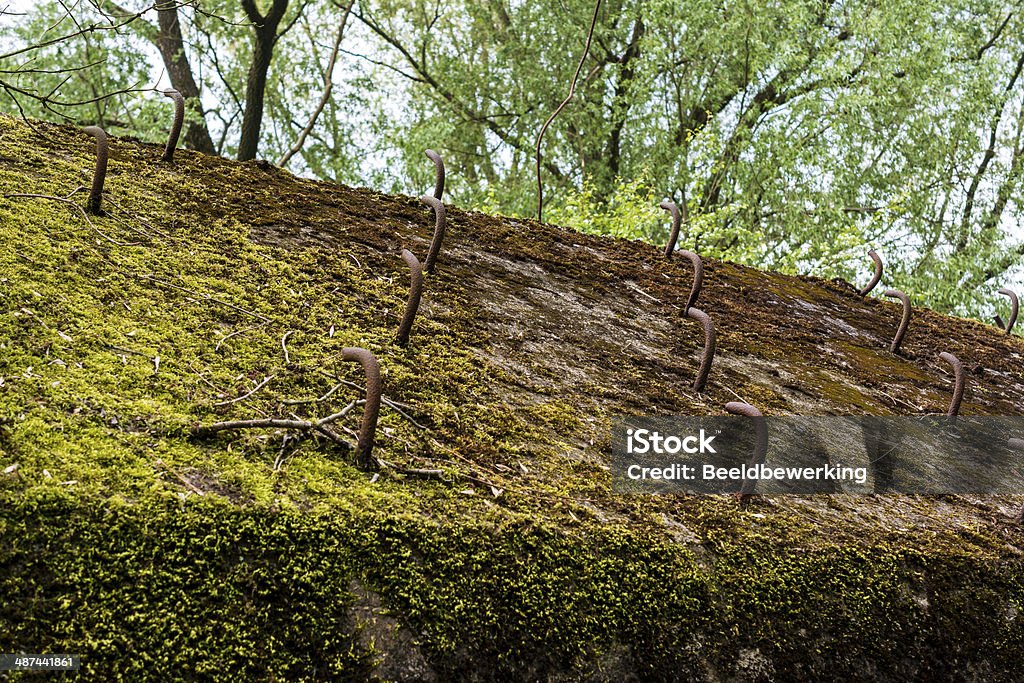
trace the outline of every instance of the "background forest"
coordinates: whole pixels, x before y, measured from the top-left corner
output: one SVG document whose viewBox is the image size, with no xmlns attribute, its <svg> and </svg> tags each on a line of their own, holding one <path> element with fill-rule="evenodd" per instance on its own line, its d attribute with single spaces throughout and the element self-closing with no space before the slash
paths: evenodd
<svg viewBox="0 0 1024 683">
<path fill-rule="evenodd" d="M 245 160 L 263 157 L 304 176 L 418 195 L 432 184 L 433 168 L 422 150 L 436 148 L 447 162 L 449 200 L 462 206 L 513 215 L 536 216 L 535 147 L 540 129 L 567 95 L 584 53 L 574 96 L 542 137 L 543 220 L 594 232 L 663 242 L 671 220 L 657 205 L 667 197 L 688 209 L 681 247 L 765 268 L 866 281 L 873 267 L 865 251 L 874 246 L 887 262 L 885 284 L 906 290 L 916 303 L 959 314 L 986 316 L 1006 303 L 994 290 L 1023 283 L 1024 233 L 1020 228 L 1024 187 L 1024 21 L 1021 3 L 989 0 L 789 0 L 730 2 L 699 0 L 588 0 L 214 0 L 208 1 L 0 0 L 0 109 L 18 115 L 104 127 L 109 133 L 162 142 L 170 125 L 172 105 L 158 91 L 173 86 L 190 100 L 185 146 Z"/>
</svg>

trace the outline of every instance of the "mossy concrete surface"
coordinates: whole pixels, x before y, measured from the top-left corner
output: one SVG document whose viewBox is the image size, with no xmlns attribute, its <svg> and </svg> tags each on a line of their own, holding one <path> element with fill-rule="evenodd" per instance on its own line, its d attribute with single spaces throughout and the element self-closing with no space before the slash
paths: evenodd
<svg viewBox="0 0 1024 683">
<path fill-rule="evenodd" d="M 1014 415 L 1024 411 L 1023 343 L 983 324 L 918 310 L 899 357 L 886 351 L 900 315 L 894 303 L 861 299 L 849 283 L 776 275 L 709 259 L 699 306 L 715 320 L 720 348 L 705 394 L 691 390 L 704 334 L 683 312 L 692 274 L 686 261 L 666 263 L 657 247 L 449 208 L 449 231 L 407 348 L 393 342 L 409 285 L 402 247 L 424 258 L 434 224 L 430 209 L 417 200 L 304 180 L 260 162 L 238 163 L 179 150 L 173 164 L 160 163 L 160 147 L 112 138 L 103 217 L 82 215 L 93 166 L 93 139 L 75 129 L 0 117 L 0 501 L 0 651 L 81 653 L 84 680 L 707 680 L 1017 680 L 1024 651 L 1022 531 L 1013 521 L 1022 499 L 835 495 L 763 498 L 743 507 L 729 498 L 615 495 L 607 472 L 611 415 L 723 414 L 722 404 L 740 398 L 771 414 L 921 414 L 945 411 L 952 381 L 937 353 L 955 353 L 971 372 L 963 414 Z M 367 347 L 382 363 L 385 396 L 375 452 L 384 464 L 376 476 L 353 467 L 351 450 L 321 435 L 278 429 L 231 430 L 200 441 L 191 428 L 233 419 L 321 419 L 362 398 L 360 368 L 340 359 L 346 346 Z M 333 428 L 352 442 L 363 408 L 357 402 Z"/>
</svg>

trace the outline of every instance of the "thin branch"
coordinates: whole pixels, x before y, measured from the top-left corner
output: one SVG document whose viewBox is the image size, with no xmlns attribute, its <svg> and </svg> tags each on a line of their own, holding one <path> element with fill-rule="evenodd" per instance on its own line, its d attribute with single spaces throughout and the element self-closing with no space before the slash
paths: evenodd
<svg viewBox="0 0 1024 683">
<path fill-rule="evenodd" d="M 83 217 L 92 230 L 108 241 L 117 246 L 137 246 L 141 244 L 140 242 L 132 242 L 128 243 L 115 240 L 98 229 L 90 219 L 88 215 L 83 208 L 76 203 L 68 199 L 49 195 L 25 193 L 4 194 L 5 199 L 16 198 L 36 198 L 50 200 L 60 202 L 66 204 L 75 208 Z"/>
<path fill-rule="evenodd" d="M 273 322 L 273 320 L 255 312 L 216 298 L 209 294 L 205 294 L 161 280 L 151 275 L 139 275 L 138 277 L 149 280 L 155 283 L 169 287 L 176 290 L 192 294 L 205 300 L 213 302 L 262 320 L 267 323 Z"/>
<path fill-rule="evenodd" d="M 290 359 L 288 351 L 286 344 L 288 339 L 294 332 L 294 330 L 290 330 L 284 334 L 281 341 L 281 345 L 283 350 L 285 362 L 286 366 L 290 364 Z"/>
<path fill-rule="evenodd" d="M 402 410 L 402 406 L 382 395 L 381 402 L 393 410 L 398 414 L 409 422 L 418 429 L 426 429 L 426 427 L 415 420 L 412 417 Z M 365 387 L 353 382 L 346 380 L 342 380 L 341 383 L 347 386 L 361 390 L 365 390 Z"/>
<path fill-rule="evenodd" d="M 215 351 L 219 351 L 221 345 L 229 339 L 238 335 L 240 335 L 250 331 L 264 327 L 268 323 L 261 323 L 261 324 L 250 327 L 233 332 L 225 336 L 219 341 L 215 347 Z"/>
<path fill-rule="evenodd" d="M 240 402 L 248 398 L 265 386 L 277 376 L 275 375 L 271 375 L 266 378 L 250 391 L 240 397 L 220 402 L 214 403 L 213 406 L 222 406 Z"/>
<path fill-rule="evenodd" d="M 150 5 L 141 11 L 133 14 L 120 23 L 107 25 L 92 24 L 72 33 L 38 43 L 33 44 L 4 54 L 0 54 L 0 60 L 4 60 L 15 56 L 67 41 L 80 36 L 99 31 L 112 31 L 116 32 L 121 28 L 125 27 L 155 7 L 155 5 Z"/>
<path fill-rule="evenodd" d="M 587 37 L 585 49 L 570 85 L 569 93 L 544 124 L 539 132 L 536 144 L 536 170 L 538 191 L 537 196 L 537 220 L 542 222 L 543 196 L 543 191 L 541 171 L 541 146 L 544 135 L 547 129 L 553 121 L 574 96 L 576 85 L 586 59 L 589 53 L 602 0 L 596 0 L 593 17 Z"/>
<path fill-rule="evenodd" d="M 307 432 L 313 429 L 337 443 L 351 449 L 353 445 L 329 428 L 330 424 L 348 414 L 359 402 L 353 401 L 340 411 L 314 422 L 299 419 L 294 416 L 290 419 L 273 418 L 224 421 L 205 426 L 198 425 L 192 428 L 192 434 L 197 437 L 207 437 L 221 431 L 255 428 L 273 428 L 296 429 Z"/>
<path fill-rule="evenodd" d="M 207 436 L 220 431 L 251 428 L 290 428 L 306 430 L 312 429 L 314 425 L 308 421 L 274 418 L 265 419 L 237 420 L 214 423 L 207 426 L 198 426 L 193 428 L 192 433 L 198 437 Z"/>
<path fill-rule="evenodd" d="M 284 167 L 291 158 L 301 150 L 305 142 L 331 97 L 333 89 L 333 74 L 345 28 L 355 0 L 350 0 L 340 23 L 324 77 L 324 90 L 317 106 L 312 113 L 307 123 L 300 133 L 295 142 L 289 149 L 277 162 L 277 166 Z"/>
</svg>

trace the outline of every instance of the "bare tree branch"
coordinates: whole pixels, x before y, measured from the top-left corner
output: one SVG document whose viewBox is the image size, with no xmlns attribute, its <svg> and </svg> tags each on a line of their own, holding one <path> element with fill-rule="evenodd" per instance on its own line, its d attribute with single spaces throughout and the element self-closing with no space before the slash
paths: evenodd
<svg viewBox="0 0 1024 683">
<path fill-rule="evenodd" d="M 292 157 L 300 151 L 304 145 L 318 118 L 323 111 L 332 94 L 333 88 L 333 73 L 343 36 L 346 24 L 354 4 L 356 0 L 350 0 L 340 23 L 324 77 L 324 90 L 317 106 L 312 113 L 307 123 L 300 133 L 295 142 L 289 149 L 277 162 L 277 166 L 284 167 Z"/>
<path fill-rule="evenodd" d="M 537 220 L 542 222 L 543 196 L 543 189 L 541 171 L 541 144 L 546 131 L 552 122 L 574 96 L 576 85 L 586 59 L 589 53 L 602 0 L 596 0 L 592 21 L 589 30 L 584 51 L 571 83 L 568 95 L 556 109 L 543 125 L 537 137 L 536 148 L 537 202 Z"/>
</svg>

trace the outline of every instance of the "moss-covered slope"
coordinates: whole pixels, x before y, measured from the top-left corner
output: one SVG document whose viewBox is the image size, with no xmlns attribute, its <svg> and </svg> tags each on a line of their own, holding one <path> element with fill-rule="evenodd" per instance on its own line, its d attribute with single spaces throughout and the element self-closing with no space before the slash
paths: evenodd
<svg viewBox="0 0 1024 683">
<path fill-rule="evenodd" d="M 76 130 L 0 119 L 0 338 L 0 652 L 80 652 L 88 677 L 103 680 L 539 679 L 854 680 L 1016 680 L 1024 652 L 1022 530 L 1011 522 L 1021 500 L 828 496 L 761 499 L 743 508 L 731 499 L 619 496 L 610 491 L 608 426 L 614 414 L 706 414 L 739 397 L 770 414 L 920 414 L 945 410 L 951 382 L 936 354 L 953 351 L 972 372 L 964 414 L 1019 414 L 1024 407 L 1020 367 L 1024 344 L 983 325 L 918 310 L 901 358 L 885 351 L 900 314 L 895 304 L 860 299 L 850 284 L 769 274 L 723 262 L 708 262 L 700 306 L 716 320 L 719 349 L 706 394 L 690 389 L 704 335 L 683 313 L 692 273 L 685 262 L 667 263 L 651 245 L 586 236 L 549 226 L 449 209 L 449 233 L 407 348 L 393 342 L 409 283 L 401 247 L 424 257 L 433 226 L 432 212 L 417 200 L 303 180 L 261 163 L 236 163 L 179 151 L 173 165 L 159 163 L 159 148 L 113 139 L 104 216 L 88 220 L 79 210 L 91 179 L 93 140 Z M 332 441 L 281 430 L 244 430 L 197 441 L 191 427 L 229 419 L 324 417 L 361 398 L 359 366 L 340 360 L 344 346 L 365 346 L 381 360 L 386 397 L 375 451 L 386 465 L 376 477 L 354 469 L 350 452 Z M 334 425 L 341 434 L 358 429 L 360 406 Z"/>
</svg>

